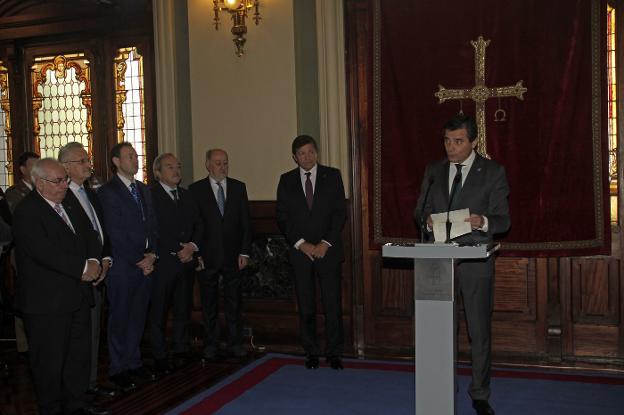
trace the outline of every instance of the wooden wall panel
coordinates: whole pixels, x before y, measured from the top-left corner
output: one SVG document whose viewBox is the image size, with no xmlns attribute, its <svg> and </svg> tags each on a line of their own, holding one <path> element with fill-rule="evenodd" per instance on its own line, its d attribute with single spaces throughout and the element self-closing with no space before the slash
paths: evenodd
<svg viewBox="0 0 624 415">
<path fill-rule="evenodd" d="M 516 318 L 520 315 L 527 319 L 535 319 L 536 312 L 535 261 L 524 258 L 502 258 L 498 257 L 496 261 L 495 296 L 494 311 L 502 318 Z M 502 317 L 506 315 L 510 317 Z"/>
<path fill-rule="evenodd" d="M 380 316 L 396 316 L 411 317 L 414 313 L 414 297 L 413 270 L 395 269 L 382 268 L 375 285 L 380 289 L 374 290 L 377 297 L 376 314 Z"/>
<path fill-rule="evenodd" d="M 620 274 L 619 269 L 620 261 L 612 258 L 581 258 L 572 260 L 572 311 L 574 323 L 585 324 L 618 325 L 620 304 L 619 291 Z"/>
</svg>

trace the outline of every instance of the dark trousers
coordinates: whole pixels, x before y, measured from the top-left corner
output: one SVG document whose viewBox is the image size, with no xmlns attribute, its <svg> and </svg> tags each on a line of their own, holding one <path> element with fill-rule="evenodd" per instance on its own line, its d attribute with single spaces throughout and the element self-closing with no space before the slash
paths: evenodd
<svg viewBox="0 0 624 415">
<path fill-rule="evenodd" d="M 23 318 L 29 345 L 29 358 L 38 398 L 39 410 L 40 415 L 70 413 L 85 406 L 85 393 L 88 387 L 91 362 L 91 329 L 90 306 L 84 300 L 80 308 L 74 312 L 45 314 L 30 314 L 24 313 Z"/>
<path fill-rule="evenodd" d="M 104 286 L 102 284 L 93 288 L 95 305 L 92 307 L 90 312 L 91 316 L 91 341 L 92 345 L 91 352 L 91 366 L 89 382 L 89 387 L 92 388 L 97 385 L 97 377 L 99 358 L 100 329 L 101 323 L 101 311 L 102 307 Z"/>
<path fill-rule="evenodd" d="M 494 257 L 483 260 L 462 260 L 457 262 L 456 271 L 457 288 L 462 297 L 465 313 L 468 332 L 470 338 L 472 365 L 472 379 L 468 392 L 472 399 L 481 400 L 487 400 L 490 396 L 491 337 L 491 318 L 493 306 L 494 280 Z"/>
<path fill-rule="evenodd" d="M 325 318 L 325 329 L 326 339 L 325 356 L 342 356 L 344 344 L 344 337 L 342 317 L 341 284 L 341 262 L 334 256 L 331 247 L 324 258 L 312 261 L 303 253 L 294 249 L 290 249 L 290 261 L 294 271 L 294 282 L 299 310 L 300 332 L 303 347 L 307 355 L 319 356 L 321 352 L 317 336 L 316 321 L 316 279 L 318 279 Z"/>
<path fill-rule="evenodd" d="M 204 355 L 213 355 L 218 351 L 219 341 L 218 306 L 219 282 L 219 277 L 222 276 L 225 315 L 228 334 L 227 349 L 233 352 L 242 351 L 243 330 L 241 312 L 241 271 L 229 269 L 220 271 L 204 270 L 199 274 L 198 279 L 200 286 L 200 292 L 204 330 Z"/>
<path fill-rule="evenodd" d="M 108 330 L 109 368 L 108 372 L 110 376 L 141 367 L 142 363 L 140 349 L 140 344 L 145 327 L 152 283 L 151 276 L 144 276 L 138 267 L 125 273 L 119 269 L 115 272 L 109 272 L 107 279 L 107 297 L 109 302 L 108 317 Z M 116 263 L 111 270 L 115 270 Z"/>
<path fill-rule="evenodd" d="M 190 329 L 194 272 L 192 263 L 182 265 L 176 257 L 160 259 L 157 267 L 152 276 L 152 289 L 149 322 L 150 341 L 152 353 L 155 359 L 163 359 L 167 357 L 165 336 L 168 311 L 171 306 L 172 312 L 172 340 L 174 353 L 184 353 L 190 351 Z"/>
</svg>

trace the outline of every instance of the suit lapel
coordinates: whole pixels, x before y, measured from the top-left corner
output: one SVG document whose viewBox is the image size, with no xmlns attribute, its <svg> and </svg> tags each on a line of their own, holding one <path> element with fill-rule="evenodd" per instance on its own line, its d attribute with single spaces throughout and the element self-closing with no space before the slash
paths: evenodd
<svg viewBox="0 0 624 415">
<path fill-rule="evenodd" d="M 447 160 L 443 165 L 440 171 L 439 177 L 435 179 L 440 180 L 441 185 L 440 187 L 442 190 L 443 194 L 442 196 L 444 201 L 444 205 L 448 207 L 449 201 L 449 195 L 450 191 L 449 184 L 449 176 L 450 162 Z"/>
<path fill-rule="evenodd" d="M 117 175 L 114 175 L 112 180 L 116 185 L 116 192 L 120 195 L 121 199 L 126 201 L 126 204 L 132 206 L 132 209 L 136 210 L 136 212 L 140 215 L 142 214 L 140 208 L 137 204 L 129 190 L 126 186 Z M 139 185 L 136 186 L 140 199 L 144 201 L 141 190 Z"/>
<path fill-rule="evenodd" d="M 484 172 L 483 168 L 484 166 L 484 161 L 480 156 L 476 155 L 475 159 L 465 180 L 460 193 L 458 195 L 458 203 L 464 202 L 467 197 L 472 194 L 478 194 L 478 187 L 483 185 L 483 180 L 482 180 Z"/>
<path fill-rule="evenodd" d="M 230 179 L 226 177 L 225 182 L 226 180 L 226 186 L 227 190 L 225 196 L 224 212 L 223 217 L 225 217 L 228 212 L 231 208 L 227 208 L 229 207 L 235 191 L 233 191 L 233 187 L 232 183 Z"/>
<path fill-rule="evenodd" d="M 36 196 L 39 201 L 40 207 L 43 212 L 50 217 L 52 223 L 57 227 L 64 230 L 67 235 L 71 235 L 72 237 L 76 237 L 76 235 L 69 226 L 54 209 L 41 195 L 37 193 Z M 63 202 L 63 206 L 69 218 L 69 206 Z M 71 217 L 68 219 L 71 221 Z"/>
<path fill-rule="evenodd" d="M 323 192 L 326 188 L 327 184 L 327 172 L 323 166 L 317 164 L 317 171 L 316 182 L 314 187 L 313 200 L 312 209 L 317 203 L 320 197 L 322 199 Z M 304 196 L 305 198 L 305 193 Z"/>
<path fill-rule="evenodd" d="M 303 188 L 301 179 L 300 168 L 298 167 L 292 171 L 291 181 L 291 185 L 294 191 L 292 193 L 293 195 L 297 195 L 296 198 L 301 206 L 302 204 L 302 209 L 310 210 L 307 205 L 307 201 L 305 196 L 305 192 Z"/>
<path fill-rule="evenodd" d="M 213 212 L 215 214 L 219 216 L 217 217 L 221 217 L 221 214 L 219 210 L 210 179 L 210 177 L 207 177 L 203 180 L 205 180 L 205 184 L 204 188 L 205 196 L 209 201 L 209 205 L 212 206 Z"/>
</svg>

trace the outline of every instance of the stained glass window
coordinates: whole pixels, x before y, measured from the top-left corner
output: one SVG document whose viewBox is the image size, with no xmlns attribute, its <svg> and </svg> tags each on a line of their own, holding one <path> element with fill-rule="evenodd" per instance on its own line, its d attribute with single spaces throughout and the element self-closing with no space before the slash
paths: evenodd
<svg viewBox="0 0 624 415">
<path fill-rule="evenodd" d="M 616 91 L 617 87 L 616 70 L 616 34 L 615 9 L 608 5 L 607 8 L 607 43 L 608 97 L 608 128 L 609 150 L 609 170 L 611 210 L 611 222 L 617 224 L 618 220 L 618 162 L 617 151 L 618 147 L 617 126 L 617 98 Z"/>
<path fill-rule="evenodd" d="M 10 116 L 9 83 L 9 74 L 7 68 L 4 66 L 2 61 L 0 61 L 0 186 L 4 191 L 8 187 L 13 184 L 12 147 L 12 142 Z"/>
<path fill-rule="evenodd" d="M 137 179 L 147 181 L 146 144 L 145 115 L 144 88 L 143 57 L 138 52 L 135 46 L 118 49 L 118 54 L 115 59 L 115 74 L 117 137 L 118 142 L 128 142 L 132 144 L 138 154 L 139 168 Z"/>
<path fill-rule="evenodd" d="M 43 157 L 57 157 L 59 149 L 68 142 L 76 141 L 82 143 L 91 155 L 92 129 L 92 121 L 90 63 L 82 53 L 77 53 L 48 57 L 36 58 L 31 70 L 33 93 L 33 103 L 35 150 Z"/>
</svg>

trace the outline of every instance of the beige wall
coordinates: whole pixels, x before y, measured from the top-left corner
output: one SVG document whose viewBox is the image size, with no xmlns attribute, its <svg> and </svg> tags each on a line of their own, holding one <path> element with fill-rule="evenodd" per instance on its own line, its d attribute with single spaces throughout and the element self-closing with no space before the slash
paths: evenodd
<svg viewBox="0 0 624 415">
<path fill-rule="evenodd" d="M 204 159 L 206 149 L 220 147 L 228 151 L 230 160 L 230 175 L 247 183 L 248 194 L 251 200 L 274 200 L 279 175 L 295 166 L 290 155 L 290 144 L 297 132 L 293 19 L 293 9 L 291 0 L 263 0 L 261 11 L 262 19 L 258 27 L 250 20 L 245 48 L 246 55 L 240 58 L 235 55 L 235 47 L 232 41 L 230 17 L 226 15 L 221 16 L 222 24 L 218 31 L 214 30 L 212 4 L 211 0 L 188 0 L 188 17 L 193 159 L 193 175 L 195 180 L 205 176 Z"/>
</svg>

